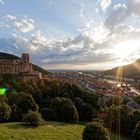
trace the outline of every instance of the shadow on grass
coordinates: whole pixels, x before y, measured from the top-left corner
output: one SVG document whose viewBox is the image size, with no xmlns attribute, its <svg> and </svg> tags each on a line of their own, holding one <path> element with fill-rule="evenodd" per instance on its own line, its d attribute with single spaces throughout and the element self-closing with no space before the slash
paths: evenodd
<svg viewBox="0 0 140 140">
<path fill-rule="evenodd" d="M 6 124 L 5 126 L 11 129 L 26 129 L 33 128 L 37 128 L 37 126 L 33 126 L 29 124 L 21 123 L 16 123 L 14 124 Z"/>
</svg>

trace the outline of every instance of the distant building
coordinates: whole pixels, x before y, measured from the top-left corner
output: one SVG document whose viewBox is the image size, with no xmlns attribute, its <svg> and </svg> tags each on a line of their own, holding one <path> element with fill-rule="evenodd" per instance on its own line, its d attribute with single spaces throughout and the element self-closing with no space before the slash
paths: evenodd
<svg viewBox="0 0 140 140">
<path fill-rule="evenodd" d="M 26 80 L 32 80 L 30 79 L 35 80 L 40 79 L 42 78 L 42 74 L 40 72 L 36 71 L 34 71 L 31 62 L 30 64 L 30 59 L 29 54 L 23 53 L 21 59 L 11 60 L 4 59 L 0 59 L 0 74 L 12 74 L 19 75 L 21 79 Z"/>
</svg>

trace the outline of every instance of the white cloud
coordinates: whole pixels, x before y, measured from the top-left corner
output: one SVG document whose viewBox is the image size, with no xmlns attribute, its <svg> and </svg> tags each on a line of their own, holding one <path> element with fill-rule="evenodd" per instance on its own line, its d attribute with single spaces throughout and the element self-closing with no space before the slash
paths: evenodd
<svg viewBox="0 0 140 140">
<path fill-rule="evenodd" d="M 8 20 L 13 20 L 11 21 L 16 20 L 16 17 L 12 15 L 9 14 L 4 17 L 2 18 Z"/>
<path fill-rule="evenodd" d="M 85 8 L 84 7 L 83 3 L 81 3 L 80 16 L 83 17 L 84 17 Z"/>
<path fill-rule="evenodd" d="M 104 12 L 104 10 L 105 10 L 111 5 L 112 1 L 110 0 L 101 0 L 101 6 Z"/>
<path fill-rule="evenodd" d="M 0 0 L 0 4 L 4 5 L 4 0 Z"/>
<path fill-rule="evenodd" d="M 29 37 L 28 39 L 23 36 L 16 35 L 14 38 L 15 38 L 16 49 L 17 47 L 21 53 L 21 51 L 22 51 L 30 53 L 34 60 L 34 61 L 39 63 L 42 65 L 46 64 L 49 65 L 62 65 L 66 64 L 73 65 L 86 65 L 99 63 L 106 62 L 111 63 L 116 60 L 116 56 L 113 54 L 112 49 L 115 44 L 119 44 L 123 41 L 139 39 L 140 33 L 140 31 L 133 27 L 128 27 L 125 25 L 120 25 L 122 26 L 118 26 L 108 35 L 101 42 L 96 40 L 96 39 L 90 37 L 89 35 L 87 36 L 83 29 L 83 35 L 81 29 L 81 35 L 78 36 L 74 38 L 67 38 L 63 40 L 58 41 L 52 37 L 46 36 L 42 33 L 41 32 L 37 32 Z M 101 30 L 105 27 L 101 27 L 104 25 L 100 25 Z M 98 28 L 97 33 L 99 30 Z"/>
<path fill-rule="evenodd" d="M 32 23 L 34 23 L 33 19 L 30 19 L 26 17 L 25 18 L 20 20 L 21 21 L 16 21 L 15 24 L 16 28 L 21 32 L 25 33 L 31 31 L 33 31 L 35 28 L 34 24 Z"/>
<path fill-rule="evenodd" d="M 127 6 L 124 4 L 119 4 L 121 3 L 114 5 L 113 8 L 115 10 L 119 10 L 121 8 L 127 9 Z"/>
<path fill-rule="evenodd" d="M 11 27 L 7 24 L 3 22 L 0 22 L 0 28 L 4 28 L 4 27 L 8 28 Z"/>
<path fill-rule="evenodd" d="M 140 0 L 127 0 L 129 1 L 125 4 L 119 4 L 121 3 L 114 5 L 114 6 L 112 11 L 108 17 L 107 16 L 106 22 L 105 24 L 109 27 L 113 28 L 114 27 L 119 24 L 120 24 L 128 18 L 131 17 L 129 18 L 136 16 L 139 18 L 140 18 Z"/>
<path fill-rule="evenodd" d="M 124 22 L 126 18 L 133 16 L 136 20 L 136 15 L 139 16 L 139 9 L 136 5 L 140 4 L 138 0 L 134 0 L 134 1 L 129 0 L 129 2 L 125 4 L 120 3 L 115 5 L 110 8 L 111 11 L 103 13 L 100 6 L 96 7 L 98 13 L 100 9 L 105 16 L 105 24 L 103 19 L 97 21 L 95 20 L 88 23 L 86 19 L 87 24 L 86 26 L 78 29 L 80 35 L 74 37 L 70 37 L 63 39 L 57 39 L 52 36 L 46 36 L 43 32 L 35 30 L 35 24 L 33 19 L 29 19 L 26 15 L 23 19 L 17 19 L 7 16 L 11 20 L 12 20 L 19 32 L 13 34 L 14 44 L 13 50 L 18 54 L 22 52 L 26 52 L 30 53 L 31 57 L 33 58 L 33 62 L 35 62 L 43 66 L 47 64 L 47 68 L 53 65 L 56 69 L 59 66 L 65 66 L 69 67 L 76 66 L 81 68 L 83 67 L 90 66 L 94 67 L 97 63 L 103 67 L 106 62 L 109 66 L 111 63 L 113 68 L 113 63 L 117 61 L 117 56 L 113 54 L 113 49 L 114 45 L 120 44 L 128 46 L 131 39 L 132 44 L 136 40 L 140 40 L 140 29 L 132 25 L 125 25 L 128 24 Z M 81 11 L 81 16 L 84 17 L 85 15 L 85 9 L 87 15 L 87 10 L 85 5 L 83 5 L 79 0 Z M 102 1 L 102 9 L 105 10 L 108 8 L 111 3 L 110 1 Z M 135 59 L 132 54 L 129 58 L 129 60 Z M 140 51 L 137 51 L 137 54 L 133 54 L 139 56 L 140 56 Z M 30 31 L 34 31 L 28 34 L 22 34 Z M 97 2 L 101 5 L 101 0 Z M 123 42 L 129 42 L 124 44 Z M 5 22 L 8 23 L 10 22 Z"/>
<path fill-rule="evenodd" d="M 78 29 L 78 31 L 82 33 L 84 35 L 88 37 L 92 40 L 97 43 L 101 43 L 105 41 L 109 35 L 110 34 L 110 30 L 107 28 L 105 26 L 102 22 L 100 23 L 95 24 L 94 22 L 90 22 L 92 23 L 88 23 L 86 27 Z"/>
<path fill-rule="evenodd" d="M 128 5 L 129 13 L 132 14 L 139 16 L 140 16 L 140 0 L 129 0 L 128 3 Z"/>
<path fill-rule="evenodd" d="M 113 9 L 113 10 L 107 18 L 105 22 L 105 25 L 110 28 L 114 28 L 117 24 L 119 24 L 127 18 L 128 14 L 128 9 L 126 5 L 124 4 L 118 4 L 114 6 Z"/>
</svg>

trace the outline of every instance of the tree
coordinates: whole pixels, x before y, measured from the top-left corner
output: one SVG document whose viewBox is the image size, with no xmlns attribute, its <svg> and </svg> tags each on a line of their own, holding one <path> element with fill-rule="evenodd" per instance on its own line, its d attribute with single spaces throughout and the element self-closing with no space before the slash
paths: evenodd
<svg viewBox="0 0 140 140">
<path fill-rule="evenodd" d="M 1 102 L 0 105 L 0 122 L 2 122 L 7 121 L 10 117 L 11 114 L 11 110 L 10 106 L 6 103 L 5 102 Z"/>
<path fill-rule="evenodd" d="M 35 91 L 34 87 L 30 84 L 27 84 L 25 89 L 25 93 L 29 94 L 33 94 Z"/>
<path fill-rule="evenodd" d="M 94 113 L 94 109 L 91 105 L 87 103 L 83 103 L 81 106 L 81 110 L 79 110 L 79 115 L 81 120 L 86 121 L 92 121 Z"/>
<path fill-rule="evenodd" d="M 92 122 L 88 124 L 87 125 L 84 130 L 82 134 L 82 136 L 83 140 L 109 140 L 108 131 L 107 132 L 106 128 L 104 128 L 102 124 L 93 122 Z"/>
<path fill-rule="evenodd" d="M 121 115 L 121 108 L 114 105 L 113 105 L 111 106 L 110 107 L 108 111 L 105 116 L 104 122 L 106 127 L 110 129 L 112 131 L 116 133 L 120 133 L 118 132 L 120 128 L 121 117 L 120 119 Z"/>
<path fill-rule="evenodd" d="M 140 121 L 139 121 L 136 126 L 134 132 L 134 136 L 135 140 L 140 140 Z"/>
<path fill-rule="evenodd" d="M 37 113 L 39 112 L 33 111 L 29 111 L 28 113 L 23 116 L 23 122 L 28 123 L 33 126 L 38 126 L 42 124 L 43 124 L 43 120 L 41 114 Z"/>
<path fill-rule="evenodd" d="M 100 95 L 93 93 L 88 93 L 87 102 L 93 106 L 93 107 L 98 108 L 99 104 L 98 106 L 99 96 Z"/>
<path fill-rule="evenodd" d="M 53 99 L 51 104 L 51 108 L 57 113 L 57 117 L 59 121 L 70 122 L 74 122 L 79 120 L 78 113 L 76 107 L 75 107 L 73 102 L 69 99 L 65 98 L 61 98 L 57 97 L 58 98 Z"/>
<path fill-rule="evenodd" d="M 94 113 L 94 108 L 91 104 L 87 103 L 86 103 L 79 97 L 77 97 L 74 102 L 75 102 L 75 105 L 77 109 L 79 116 L 79 120 L 82 121 L 92 121 Z"/>
<path fill-rule="evenodd" d="M 134 100 L 139 104 L 140 104 L 140 95 L 135 97 L 134 96 Z"/>
<path fill-rule="evenodd" d="M 42 93 L 40 89 L 37 89 L 32 95 L 36 103 L 40 106 L 42 106 L 43 98 L 43 97 Z"/>
<path fill-rule="evenodd" d="M 32 95 L 27 94 L 23 93 L 21 93 L 18 95 L 18 99 L 17 106 L 21 111 L 22 115 L 23 113 L 27 113 L 29 110 L 36 111 L 38 110 L 38 107 L 32 96 Z"/>
<path fill-rule="evenodd" d="M 5 102 L 7 103 L 7 98 L 4 94 L 4 96 L 0 96 L 0 103 Z"/>
<path fill-rule="evenodd" d="M 140 122 L 140 111 L 133 111 L 133 112 L 127 108 L 128 107 L 124 105 L 120 106 L 117 106 L 114 105 L 110 106 L 110 107 L 108 111 L 105 115 L 104 122 L 105 126 L 111 130 L 112 131 L 116 133 L 118 133 L 122 135 L 129 136 L 127 137 L 132 137 L 133 130 L 134 130 L 136 125 L 139 120 Z"/>
<path fill-rule="evenodd" d="M 107 103 L 107 106 L 116 105 L 116 106 L 120 106 L 121 104 L 121 98 L 117 96 L 113 96 Z"/>
<path fill-rule="evenodd" d="M 20 116 L 21 117 L 19 114 L 20 111 L 19 111 L 18 107 L 14 104 L 12 105 L 11 106 L 11 112 L 10 121 L 20 121 L 21 120 Z"/>
<path fill-rule="evenodd" d="M 45 120 L 56 120 L 57 119 L 57 115 L 55 111 L 53 109 L 49 108 L 45 108 L 41 109 L 42 118 Z"/>
<path fill-rule="evenodd" d="M 50 82 L 49 81 L 47 88 L 47 95 L 53 98 L 58 97 L 60 97 L 60 95 L 62 88 L 61 90 L 59 81 L 55 80 L 54 80 Z"/>
</svg>

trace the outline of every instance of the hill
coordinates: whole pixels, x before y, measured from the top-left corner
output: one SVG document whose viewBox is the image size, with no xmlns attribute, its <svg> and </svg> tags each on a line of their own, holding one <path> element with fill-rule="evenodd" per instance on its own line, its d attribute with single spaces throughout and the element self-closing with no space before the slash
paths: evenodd
<svg viewBox="0 0 140 140">
<path fill-rule="evenodd" d="M 114 68 L 110 70 L 108 70 L 102 73 L 105 73 L 103 74 L 115 75 L 117 73 L 118 69 L 122 69 L 122 76 L 127 78 L 140 79 L 140 59 L 137 60 L 133 63 L 126 65 Z"/>
<path fill-rule="evenodd" d="M 6 59 L 10 60 L 21 59 L 19 57 L 12 54 L 4 53 L 5 52 L 0 52 L 0 59 Z M 49 74 L 49 72 L 42 68 L 34 64 L 31 65 L 33 65 L 33 69 L 36 71 L 38 71 L 44 74 Z"/>
</svg>

